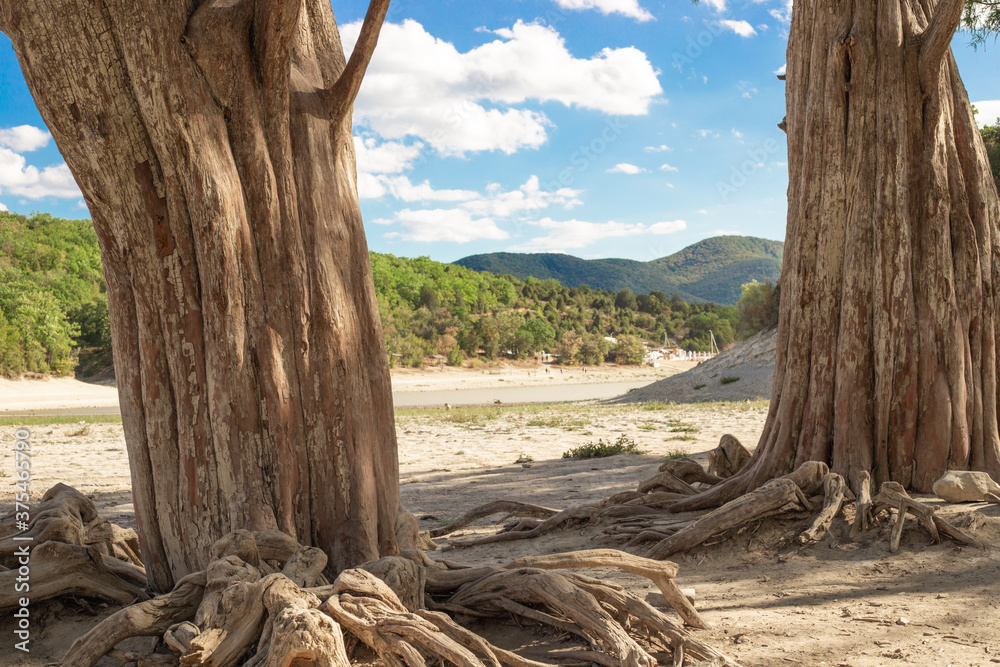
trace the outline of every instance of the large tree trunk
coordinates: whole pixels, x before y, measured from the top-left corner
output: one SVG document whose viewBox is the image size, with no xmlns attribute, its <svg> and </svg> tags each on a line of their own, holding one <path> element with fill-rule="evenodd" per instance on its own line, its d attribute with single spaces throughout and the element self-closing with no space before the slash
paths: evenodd
<svg viewBox="0 0 1000 667">
<path fill-rule="evenodd" d="M 979 469 L 1000 476 L 1000 440 L 997 417 L 997 298 L 993 289 L 1000 284 L 1000 204 L 973 113 L 949 46 L 961 14 L 962 0 L 799 1 L 795 4 L 787 54 L 788 212 L 775 375 L 770 410 L 757 451 L 744 473 L 681 508 L 717 505 L 813 459 L 825 462 L 854 485 L 860 471 L 870 471 L 877 486 L 891 479 L 917 491 L 928 491 L 946 469 Z"/>
<path fill-rule="evenodd" d="M 351 62 L 346 62 L 330 3 L 325 0 L 214 0 L 178 2 L 119 0 L 0 0 L 0 28 L 11 38 L 35 101 L 85 196 L 99 237 L 108 287 L 115 360 L 141 546 L 152 585 L 161 590 L 208 564 L 213 542 L 234 529 L 277 529 L 325 551 L 335 572 L 395 551 L 398 475 L 389 377 L 357 195 L 350 110 L 389 2 L 374 0 Z"/>
</svg>

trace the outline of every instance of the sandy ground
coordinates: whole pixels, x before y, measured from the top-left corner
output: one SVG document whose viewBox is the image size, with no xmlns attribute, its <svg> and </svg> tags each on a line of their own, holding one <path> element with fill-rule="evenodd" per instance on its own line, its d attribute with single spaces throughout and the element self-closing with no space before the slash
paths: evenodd
<svg viewBox="0 0 1000 667">
<path fill-rule="evenodd" d="M 698 635 L 748 665 L 848 665 L 855 667 L 890 665 L 992 665 L 1000 661 L 1000 554 L 995 547 L 984 551 L 959 548 L 949 541 L 935 546 L 923 530 L 909 525 L 898 554 L 888 552 L 888 527 L 884 521 L 855 542 L 848 540 L 845 521 L 839 518 L 830 534 L 816 546 L 801 548 L 793 540 L 810 519 L 805 516 L 752 526 L 743 533 L 679 556 L 678 584 L 697 590 L 697 606 L 716 628 Z M 558 508 L 596 502 L 650 477 L 667 454 L 685 453 L 703 462 L 722 434 L 731 432 L 750 447 L 757 441 L 766 413 L 766 401 L 642 406 L 582 404 L 400 410 L 397 415 L 402 499 L 429 530 L 488 500 L 511 498 Z M 38 496 L 59 480 L 92 495 L 103 513 L 120 525 L 133 525 L 124 437 L 118 423 L 31 425 L 33 447 L 33 495 Z M 11 647 L 12 618 L 0 616 L 0 664 L 38 667 L 59 657 L 75 637 L 114 610 L 105 605 L 64 600 L 37 604 L 31 655 L 15 655 Z M 526 554 L 619 545 L 608 542 L 600 526 L 563 530 L 535 540 L 479 546 L 434 555 L 473 564 L 498 564 Z M 566 450 L 599 440 L 612 440 L 623 434 L 649 453 L 589 460 L 563 459 Z M 941 506 L 947 516 L 976 510 L 986 518 L 978 537 L 1000 545 L 1000 505 Z M 11 447 L 0 447 L 0 508 L 9 508 L 13 481 Z M 512 622 L 477 628 L 501 642 L 515 645 L 526 638 Z M 631 575 L 599 570 L 592 573 L 645 594 L 651 592 L 649 583 Z M 449 537 L 459 538 L 492 533 L 497 528 L 482 521 Z M 411 385 L 432 384 L 434 379 L 415 373 L 405 375 Z M 0 426 L 0 442 L 14 443 L 14 426 Z M 531 457 L 527 467 L 516 460 Z"/>
<path fill-rule="evenodd" d="M 565 367 L 531 362 L 505 363 L 473 369 L 442 366 L 426 369 L 393 369 L 391 373 L 395 403 L 402 406 L 493 403 L 495 399 L 507 403 L 582 400 L 593 398 L 605 399 L 692 369 L 695 362 L 668 362 L 659 368 L 609 365 L 594 367 Z M 21 380 L 0 380 L 0 414 L 118 414 L 118 390 L 112 386 L 84 382 L 71 378 L 42 378 Z"/>
</svg>

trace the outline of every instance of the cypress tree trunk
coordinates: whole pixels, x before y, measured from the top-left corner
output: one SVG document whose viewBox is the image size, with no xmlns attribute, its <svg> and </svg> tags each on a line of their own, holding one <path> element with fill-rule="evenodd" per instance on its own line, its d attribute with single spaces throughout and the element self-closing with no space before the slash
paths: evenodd
<svg viewBox="0 0 1000 667">
<path fill-rule="evenodd" d="M 1000 477 L 1000 440 L 997 417 L 997 299 L 993 286 L 1000 284 L 1000 203 L 970 104 L 949 46 L 961 15 L 963 0 L 796 1 L 787 53 L 788 211 L 775 375 L 770 409 L 758 448 L 744 473 L 677 509 L 712 506 L 732 498 L 809 460 L 821 460 L 853 483 L 860 471 L 870 471 L 876 484 L 892 479 L 916 491 L 927 491 L 947 469 L 977 469 Z"/>
<path fill-rule="evenodd" d="M 328 553 L 333 572 L 395 551 L 398 475 L 389 377 L 358 201 L 350 111 L 388 6 L 388 0 L 373 0 L 354 55 L 346 62 L 332 10 L 326 0 L 215 0 L 160 3 L 146 0 L 0 0 L 0 29 L 9 35 L 39 110 L 79 184 L 93 217 L 105 266 L 118 385 L 130 461 L 137 523 L 151 584 L 161 590 L 208 563 L 212 542 L 233 530 L 277 528 Z"/>
</svg>

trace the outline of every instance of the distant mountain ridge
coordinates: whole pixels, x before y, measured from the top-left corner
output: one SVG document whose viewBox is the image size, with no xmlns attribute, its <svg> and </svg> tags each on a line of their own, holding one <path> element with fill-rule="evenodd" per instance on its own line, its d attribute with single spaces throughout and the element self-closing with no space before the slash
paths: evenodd
<svg viewBox="0 0 1000 667">
<path fill-rule="evenodd" d="M 454 263 L 474 270 L 500 274 L 508 274 L 522 280 L 530 276 L 540 280 L 555 279 L 568 288 L 584 284 L 592 288 L 616 291 L 626 288 L 637 294 L 657 290 L 669 295 L 679 293 L 685 300 L 710 301 L 727 305 L 736 304 L 740 297 L 742 284 L 752 281 L 777 280 L 780 274 L 784 243 L 756 237 L 734 236 L 717 236 L 700 241 L 671 255 L 646 262 L 626 259 L 605 259 L 587 260 L 565 254 L 543 253 L 538 254 L 501 252 L 473 255 L 458 260 Z"/>
</svg>

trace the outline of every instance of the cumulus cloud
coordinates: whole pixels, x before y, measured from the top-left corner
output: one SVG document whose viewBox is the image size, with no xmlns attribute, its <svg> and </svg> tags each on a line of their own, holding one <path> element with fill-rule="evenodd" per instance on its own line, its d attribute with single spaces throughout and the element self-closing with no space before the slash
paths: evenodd
<svg viewBox="0 0 1000 667">
<path fill-rule="evenodd" d="M 657 146 L 647 146 L 643 149 L 648 152 L 672 152 L 673 149 L 671 147 L 664 144 Z"/>
<path fill-rule="evenodd" d="M 780 8 L 773 8 L 769 10 L 770 15 L 782 23 L 790 25 L 793 6 L 793 0 L 782 0 Z"/>
<path fill-rule="evenodd" d="M 653 234 L 662 235 L 670 234 L 685 230 L 688 227 L 686 221 L 682 220 L 677 220 L 673 221 L 666 221 L 655 223 L 648 228 L 648 232 Z"/>
<path fill-rule="evenodd" d="M 4 205 L 1 201 L 0 203 L 0 211 L 1 211 L 5 212 L 9 210 L 6 205 Z"/>
<path fill-rule="evenodd" d="M 581 191 L 564 187 L 552 192 L 542 190 L 537 176 L 533 175 L 516 190 L 504 191 L 498 183 L 487 186 L 485 195 L 463 203 L 462 208 L 475 214 L 502 218 L 506 218 L 543 210 L 555 205 L 568 210 L 583 202 L 579 198 Z"/>
<path fill-rule="evenodd" d="M 724 19 L 719 22 L 721 27 L 731 31 L 744 38 L 747 38 L 758 35 L 756 31 L 750 23 L 744 20 L 734 20 Z"/>
<path fill-rule="evenodd" d="M 410 144 L 388 141 L 380 142 L 374 137 L 363 137 L 355 136 L 354 140 L 358 171 L 372 174 L 389 173 L 400 173 L 411 168 L 414 162 L 420 155 L 423 145 L 420 141 Z"/>
<path fill-rule="evenodd" d="M 61 198 L 80 198 L 81 193 L 68 167 L 65 163 L 47 167 L 41 170 L 32 165 L 28 165 L 24 157 L 8 148 L 0 147 L 0 191 L 29 199 L 38 199 L 49 196 Z"/>
<path fill-rule="evenodd" d="M 646 172 L 647 170 L 639 166 L 627 163 L 619 163 L 605 171 L 608 173 L 619 173 L 631 175 L 635 175 Z"/>
<path fill-rule="evenodd" d="M 705 4 L 706 4 L 713 8 L 716 12 L 721 13 L 725 12 L 726 8 L 726 0 L 705 0 Z"/>
<path fill-rule="evenodd" d="M 995 125 L 1000 117 L 1000 100 L 986 100 L 973 103 L 977 110 L 976 120 L 980 128 L 988 125 Z"/>
<path fill-rule="evenodd" d="M 671 165 L 667 163 L 665 163 L 658 168 L 662 171 L 674 172 L 678 172 L 679 170 L 678 168 Z"/>
<path fill-rule="evenodd" d="M 408 19 L 401 24 L 386 24 L 355 106 L 355 122 L 388 139 L 398 140 L 408 136 L 418 137 L 444 155 L 459 155 L 472 151 L 498 150 L 509 154 L 525 148 L 536 148 L 545 142 L 550 121 L 541 111 L 513 107 L 529 101 L 551 102 L 618 115 L 645 115 L 654 99 L 662 93 L 657 73 L 643 52 L 633 47 L 606 48 L 590 58 L 576 58 L 569 52 L 562 37 L 552 27 L 518 21 L 513 27 L 493 31 L 497 39 L 465 52 L 427 32 L 420 23 Z M 341 28 L 346 50 L 351 51 L 360 30 L 360 21 Z"/>
<path fill-rule="evenodd" d="M 781 76 L 786 74 L 786 64 L 782 64 L 778 69 L 773 72 L 776 75 Z"/>
<path fill-rule="evenodd" d="M 432 209 L 418 210 L 404 209 L 396 212 L 392 220 L 382 219 L 375 220 L 375 224 L 398 225 L 401 230 L 385 233 L 386 238 L 397 238 L 405 241 L 420 242 L 446 242 L 465 243 L 477 240 L 501 240 L 509 238 L 508 232 L 501 230 L 491 218 L 473 218 L 469 212 L 461 209 Z"/>
<path fill-rule="evenodd" d="M 51 137 L 47 131 L 30 125 L 23 125 L 9 128 L 0 128 L 0 147 L 6 147 L 17 153 L 34 151 L 47 145 Z"/>
<path fill-rule="evenodd" d="M 653 15 L 639 5 L 638 0 L 554 0 L 560 8 L 573 10 L 596 9 L 605 15 L 614 14 L 619 14 L 635 19 L 640 22 L 650 21 L 654 19 Z"/>
<path fill-rule="evenodd" d="M 751 84 L 751 82 L 745 81 L 740 81 L 738 85 L 738 89 L 739 89 L 743 98 L 750 99 L 758 93 L 758 89 Z"/>
<path fill-rule="evenodd" d="M 576 220 L 557 221 L 549 218 L 527 223 L 546 231 L 546 234 L 510 248 L 511 251 L 522 252 L 526 251 L 537 252 L 559 252 L 586 247 L 605 239 L 626 237 L 649 233 L 660 235 L 673 233 L 686 229 L 686 224 L 683 220 L 660 222 L 647 226 L 641 223 L 630 224 L 613 221 L 598 223 Z"/>
</svg>

